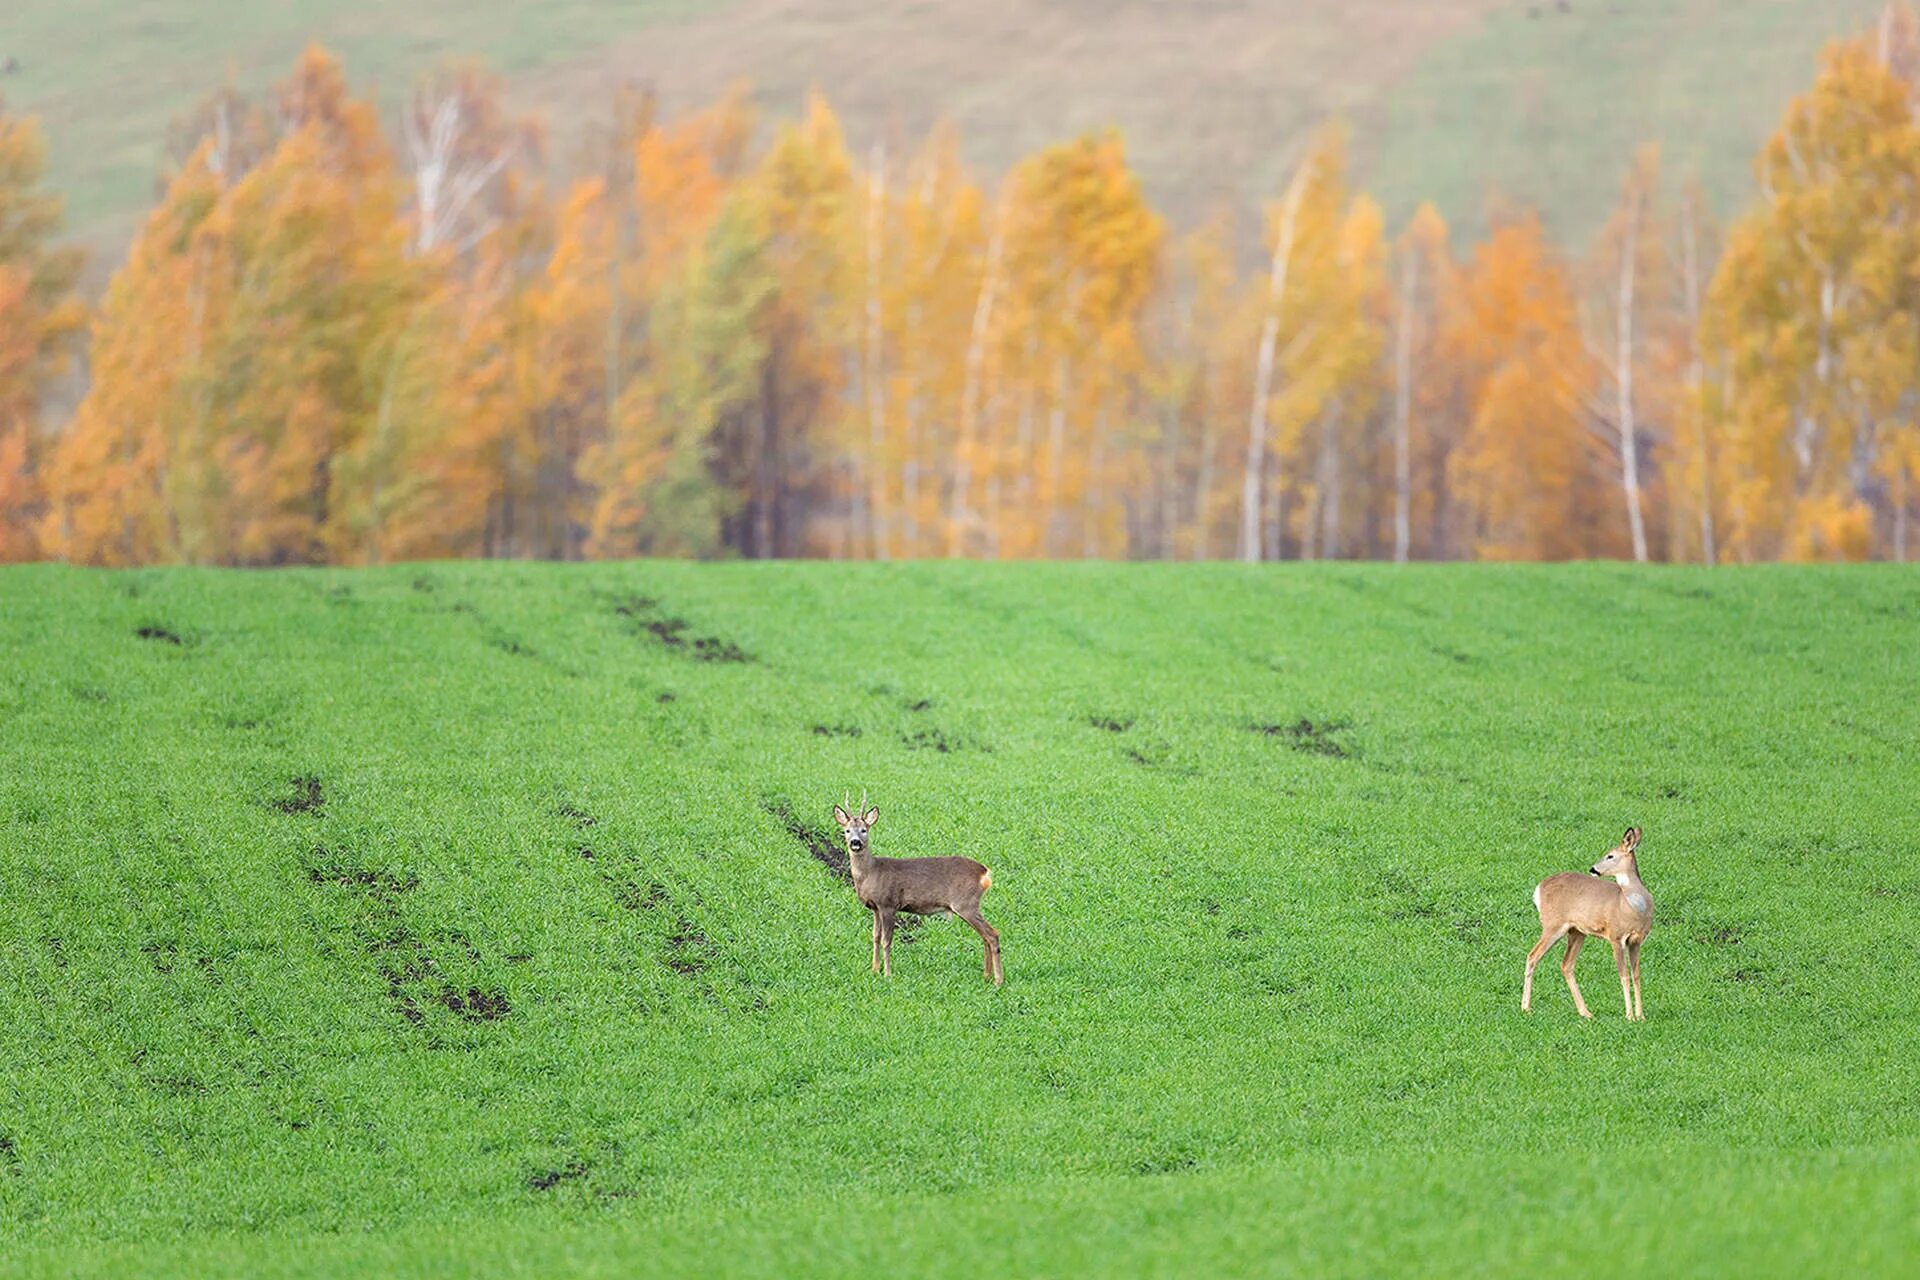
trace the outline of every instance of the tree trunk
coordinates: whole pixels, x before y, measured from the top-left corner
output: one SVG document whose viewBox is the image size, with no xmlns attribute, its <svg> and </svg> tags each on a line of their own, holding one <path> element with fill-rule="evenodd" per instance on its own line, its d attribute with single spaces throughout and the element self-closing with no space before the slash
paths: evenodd
<svg viewBox="0 0 1920 1280">
<path fill-rule="evenodd" d="M 1099 555 L 1099 520 L 1103 498 L 1102 475 L 1105 465 L 1106 410 L 1102 407 L 1097 409 L 1093 426 L 1085 488 L 1081 499 L 1082 521 L 1082 557 L 1090 559 Z"/>
<path fill-rule="evenodd" d="M 1046 527 L 1044 535 L 1048 554 L 1054 553 L 1062 538 L 1062 490 L 1064 482 L 1064 464 L 1066 409 L 1070 378 L 1067 359 L 1062 355 L 1056 364 L 1055 397 L 1050 409 L 1048 429 L 1048 472 L 1049 478 Z"/>
<path fill-rule="evenodd" d="M 759 445 L 751 482 L 753 510 L 751 558 L 766 559 L 772 555 L 773 535 L 774 478 L 778 475 L 775 457 L 777 438 L 777 352 L 771 349 L 764 364 L 759 427 Z"/>
<path fill-rule="evenodd" d="M 889 559 L 884 509 L 885 501 L 885 403 L 881 362 L 882 312 L 880 296 L 881 239 L 884 228 L 884 147 L 878 141 L 873 146 L 870 167 L 867 236 L 866 358 L 864 376 L 868 424 L 868 544 L 874 559 Z"/>
<path fill-rule="evenodd" d="M 1689 401 L 1696 425 L 1699 475 L 1697 500 L 1699 505 L 1698 519 L 1702 561 L 1711 568 L 1716 562 L 1715 533 L 1713 517 L 1711 476 L 1712 458 L 1708 437 L 1709 429 L 1704 400 L 1704 367 L 1699 345 L 1701 302 L 1695 202 L 1691 192 L 1682 204 L 1683 283 L 1690 357 L 1687 374 Z"/>
<path fill-rule="evenodd" d="M 1394 562 L 1404 563 L 1408 561 L 1410 546 L 1411 467 L 1412 338 L 1418 278 L 1418 250 L 1409 242 L 1403 264 L 1401 298 L 1396 335 L 1395 368 L 1395 423 L 1394 427 L 1395 473 Z"/>
<path fill-rule="evenodd" d="M 1341 510 L 1339 441 L 1338 435 L 1342 421 L 1342 408 L 1337 401 L 1329 410 L 1323 421 L 1321 475 L 1319 485 L 1319 507 L 1322 525 L 1320 548 L 1322 558 L 1335 559 L 1340 556 L 1342 548 L 1340 533 Z"/>
<path fill-rule="evenodd" d="M 1266 453 L 1262 465 L 1273 469 L 1275 473 L 1265 486 L 1272 495 L 1273 518 L 1265 522 L 1262 532 L 1262 558 L 1271 561 L 1279 561 L 1284 555 L 1285 493 L 1283 479 L 1278 473 L 1278 459 L 1274 453 Z"/>
<path fill-rule="evenodd" d="M 1177 400 L 1169 398 L 1162 409 L 1162 454 L 1161 473 L 1159 477 L 1158 550 L 1160 559 L 1171 561 L 1177 558 L 1176 531 L 1178 515 L 1178 472 L 1180 429 L 1180 408 Z"/>
<path fill-rule="evenodd" d="M 984 375 L 985 355 L 999 283 L 999 273 L 1004 235 L 1006 204 L 1004 197 L 996 214 L 980 289 L 976 302 L 965 361 L 948 522 L 947 553 L 950 558 L 963 553 L 967 522 L 972 518 L 969 508 L 973 452 L 976 448 L 978 408 Z"/>
<path fill-rule="evenodd" d="M 903 554 L 911 558 L 920 555 L 920 495 L 923 451 L 929 446 L 924 425 L 924 399 L 920 379 L 920 366 L 925 356 L 919 345 L 921 309 L 917 300 L 906 308 L 904 327 L 895 357 L 905 381 L 903 403 L 903 457 L 901 471 L 901 500 L 899 508 L 900 542 Z"/>
<path fill-rule="evenodd" d="M 1646 563 L 1648 556 L 1640 493 L 1634 397 L 1634 309 L 1638 246 L 1644 191 L 1635 190 L 1622 245 L 1617 318 L 1616 385 L 1623 489 L 1635 562 Z"/>
<path fill-rule="evenodd" d="M 1040 551 L 1042 531 L 1034 527 L 1038 505 L 1038 417 L 1042 392 L 1037 371 L 1039 367 L 1039 343 L 1037 335 L 1030 331 L 1027 339 L 1025 367 L 1027 374 L 1017 422 L 1015 456 L 1019 461 L 1018 483 L 1004 486 L 1013 490 L 1021 517 L 1027 524 L 1026 532 L 1033 533 L 1033 553 Z M 1005 529 L 997 522 L 994 527 L 995 540 L 1004 541 Z"/>
<path fill-rule="evenodd" d="M 1903 458 L 1897 464 L 1894 471 L 1893 487 L 1894 507 L 1894 558 L 1897 563 L 1905 563 L 1907 559 L 1908 525 L 1908 465 Z"/>
<path fill-rule="evenodd" d="M 1791 441 L 1796 463 L 1795 496 L 1804 497 L 1813 479 L 1814 450 L 1819 426 L 1816 407 L 1803 399 L 1798 411 Z M 1836 283 L 1830 271 L 1823 269 L 1820 288 L 1820 307 L 1817 351 L 1814 371 L 1816 386 L 1824 391 L 1831 379 L 1833 359 L 1832 342 L 1833 318 L 1836 305 Z"/>
<path fill-rule="evenodd" d="M 1197 561 L 1208 559 L 1211 553 L 1211 516 L 1210 503 L 1216 465 L 1217 436 L 1210 413 L 1203 412 L 1200 459 L 1195 486 L 1193 559 Z"/>
<path fill-rule="evenodd" d="M 1261 559 L 1260 520 L 1263 508 L 1268 446 L 1268 412 L 1279 329 L 1298 212 L 1311 168 L 1310 157 L 1297 168 L 1282 205 L 1271 268 L 1266 314 L 1258 354 L 1253 402 L 1251 407 L 1241 506 L 1240 557 L 1249 562 Z"/>
</svg>

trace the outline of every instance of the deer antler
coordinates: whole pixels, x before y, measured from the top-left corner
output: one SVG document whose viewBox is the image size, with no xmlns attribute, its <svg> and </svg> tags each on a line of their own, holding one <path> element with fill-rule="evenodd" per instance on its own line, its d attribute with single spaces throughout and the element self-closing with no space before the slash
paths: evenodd
<svg viewBox="0 0 1920 1280">
<path fill-rule="evenodd" d="M 862 797 L 860 808 L 860 812 L 863 816 L 867 811 L 868 806 L 867 801 L 867 792 L 864 787 Z"/>
</svg>

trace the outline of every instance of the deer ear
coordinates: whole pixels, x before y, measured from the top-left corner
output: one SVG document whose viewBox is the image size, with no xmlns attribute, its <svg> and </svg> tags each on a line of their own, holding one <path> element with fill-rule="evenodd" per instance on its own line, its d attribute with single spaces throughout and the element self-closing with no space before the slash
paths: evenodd
<svg viewBox="0 0 1920 1280">
<path fill-rule="evenodd" d="M 1629 827 L 1626 831 L 1622 841 L 1622 847 L 1630 853 L 1637 848 L 1641 840 L 1641 830 L 1637 827 Z"/>
<path fill-rule="evenodd" d="M 833 811 L 836 821 L 843 826 L 848 825 L 851 821 L 850 816 L 845 809 L 840 806 L 835 806 Z"/>
<path fill-rule="evenodd" d="M 877 821 L 878 815 L 878 809 L 876 807 L 868 810 L 863 816 L 863 821 L 870 827 L 874 825 Z"/>
</svg>

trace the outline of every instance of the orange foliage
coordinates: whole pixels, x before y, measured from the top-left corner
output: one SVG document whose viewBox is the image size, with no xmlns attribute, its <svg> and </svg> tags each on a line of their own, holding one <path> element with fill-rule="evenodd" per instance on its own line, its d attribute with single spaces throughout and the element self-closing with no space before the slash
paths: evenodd
<svg viewBox="0 0 1920 1280">
<path fill-rule="evenodd" d="M 1341 131 L 1319 134 L 1271 213 L 1256 271 L 1224 219 L 1171 241 L 1114 134 L 1089 134 L 1028 156 L 989 198 L 947 127 L 902 154 L 874 141 L 858 162 L 823 97 L 760 143 L 744 87 L 696 114 L 663 121 L 649 96 L 623 94 L 586 170 L 547 187 L 538 131 L 507 113 L 497 78 L 466 64 L 431 72 L 405 101 L 395 144 L 325 51 L 310 48 L 264 101 L 216 92 L 171 137 L 179 164 L 92 321 L 91 382 L 64 430 L 40 421 L 79 327 L 71 257 L 47 249 L 54 205 L 36 190 L 41 148 L 32 128 L 0 114 L 0 560 L 44 555 L 96 564 L 370 562 L 422 556 L 1379 556 L 1851 558 L 1906 554 L 1920 452 L 1920 214 L 1903 196 L 1920 164 L 1915 86 L 1920 26 L 1901 16 L 1880 46 L 1856 41 L 1831 53 L 1760 159 L 1765 197 L 1719 241 L 1692 198 L 1662 205 L 1651 151 L 1635 158 L 1614 215 L 1573 269 L 1529 214 L 1507 219 L 1459 262 L 1438 212 L 1424 206 L 1391 241 L 1378 207 L 1349 186 Z"/>
</svg>

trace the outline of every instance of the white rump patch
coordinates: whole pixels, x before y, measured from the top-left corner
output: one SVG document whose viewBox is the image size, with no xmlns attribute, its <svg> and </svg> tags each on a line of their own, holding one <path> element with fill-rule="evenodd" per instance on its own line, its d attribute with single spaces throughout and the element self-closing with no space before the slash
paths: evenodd
<svg viewBox="0 0 1920 1280">
<path fill-rule="evenodd" d="M 1539 885 L 1536 885 L 1532 897 L 1537 911 L 1541 908 L 1541 889 Z"/>
</svg>

